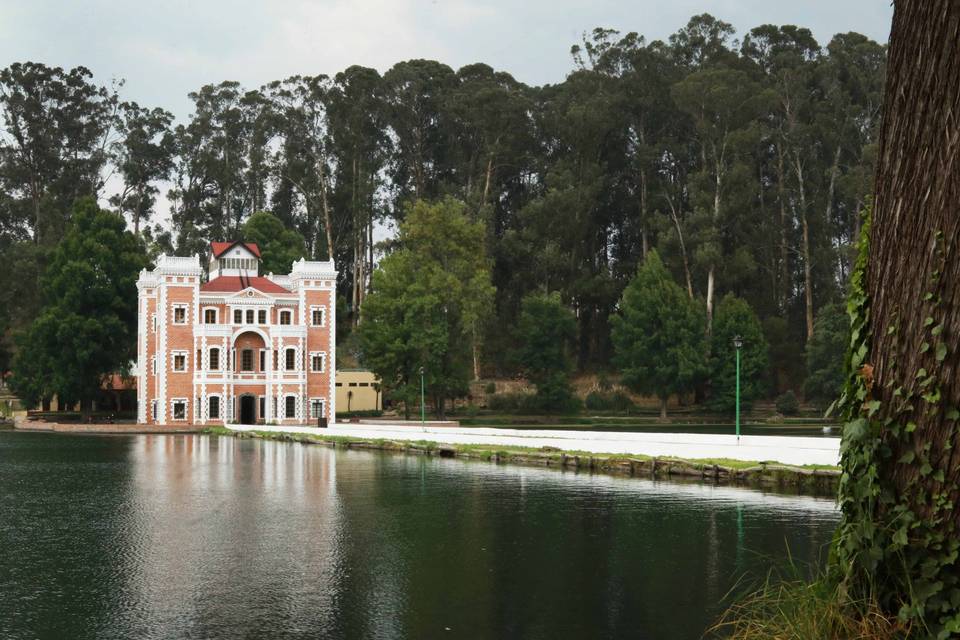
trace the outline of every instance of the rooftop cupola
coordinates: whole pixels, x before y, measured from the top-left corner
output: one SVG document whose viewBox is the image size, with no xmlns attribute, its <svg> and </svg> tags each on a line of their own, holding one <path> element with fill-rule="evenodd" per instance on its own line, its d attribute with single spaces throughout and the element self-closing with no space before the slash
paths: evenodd
<svg viewBox="0 0 960 640">
<path fill-rule="evenodd" d="M 238 276 L 255 277 L 259 275 L 259 270 L 261 255 L 256 243 L 232 242 L 212 242 L 208 275 L 211 280 L 221 276 Z"/>
</svg>

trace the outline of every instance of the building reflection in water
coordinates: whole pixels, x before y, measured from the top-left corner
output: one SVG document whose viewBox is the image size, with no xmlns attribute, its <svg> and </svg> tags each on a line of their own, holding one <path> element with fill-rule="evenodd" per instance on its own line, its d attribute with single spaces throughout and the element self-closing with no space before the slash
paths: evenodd
<svg viewBox="0 0 960 640">
<path fill-rule="evenodd" d="M 336 486 L 336 456 L 323 448 L 264 441 L 245 441 L 229 438 L 186 436 L 142 436 L 130 452 L 134 471 L 130 483 L 133 519 L 124 555 L 128 597 L 137 604 L 134 625 L 146 630 L 159 628 L 208 629 L 229 626 L 240 606 L 246 619 L 281 616 L 286 627 L 318 631 L 335 620 L 333 613 L 339 593 L 342 558 L 338 543 L 341 538 L 341 509 Z M 256 591 L 236 602 L 237 586 L 247 584 Z"/>
</svg>

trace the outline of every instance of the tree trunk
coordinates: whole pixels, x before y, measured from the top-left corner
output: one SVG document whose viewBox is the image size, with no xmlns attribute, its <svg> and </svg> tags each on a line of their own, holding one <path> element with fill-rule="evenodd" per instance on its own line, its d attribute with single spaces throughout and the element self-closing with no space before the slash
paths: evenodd
<svg viewBox="0 0 960 640">
<path fill-rule="evenodd" d="M 851 304 L 857 306 L 850 366 L 859 370 L 848 409 L 852 422 L 844 429 L 843 478 L 840 499 L 843 516 L 837 550 L 839 566 L 854 597 L 872 593 L 889 612 L 923 618 L 931 637 L 953 637 L 960 619 L 960 563 L 957 558 L 957 540 L 960 528 L 960 433 L 957 409 L 960 405 L 960 215 L 956 214 L 960 195 L 960 3 L 953 0 L 898 0 L 895 6 L 890 42 L 883 123 L 880 138 L 867 264 L 855 272 Z"/>
<path fill-rule="evenodd" d="M 667 412 L 668 397 L 660 397 L 660 419 L 665 421 L 668 417 Z"/>
<path fill-rule="evenodd" d="M 489 153 L 485 176 L 485 180 L 481 204 L 482 207 L 487 204 L 493 176 L 493 169 L 494 153 Z"/>
<path fill-rule="evenodd" d="M 798 191 L 800 202 L 800 211 L 802 234 L 802 251 L 804 263 L 804 285 L 805 301 L 806 337 L 808 342 L 813 336 L 814 312 L 813 314 L 812 270 L 807 205 L 802 162 L 797 151 L 795 158 L 795 170 L 798 183 Z"/>
<path fill-rule="evenodd" d="M 673 219 L 678 236 L 678 240 L 680 245 L 682 259 L 688 295 L 691 301 L 694 297 L 692 285 L 692 279 L 687 252 L 685 246 L 685 242 L 677 213 L 671 200 L 670 204 L 671 210 L 671 218 Z"/>
<path fill-rule="evenodd" d="M 781 310 L 783 317 L 787 317 L 791 289 L 790 282 L 788 232 L 788 222 L 786 212 L 786 205 L 784 184 L 785 180 L 782 145 L 778 143 L 778 194 L 780 213 L 780 239 L 781 283 Z"/>
<path fill-rule="evenodd" d="M 321 195 L 321 201 L 323 210 L 325 231 L 326 240 L 327 244 L 328 260 L 334 260 L 334 249 L 332 231 L 332 223 L 330 210 L 328 200 L 326 178 L 322 159 L 317 161 L 319 183 Z"/>
<path fill-rule="evenodd" d="M 646 259 L 649 249 L 648 236 L 647 185 L 646 174 L 642 169 L 639 173 L 640 191 L 640 219 L 642 247 L 642 258 Z"/>
<path fill-rule="evenodd" d="M 839 174 L 839 165 L 841 153 L 841 147 L 839 142 L 835 151 L 831 167 L 827 193 L 824 222 L 829 228 L 831 225 L 830 221 L 833 209 L 833 203 L 835 191 L 836 181 Z M 842 240 L 843 231 L 838 231 L 837 248 L 836 254 L 838 265 L 838 271 L 837 276 L 839 282 L 846 282 L 843 251 L 840 249 L 843 245 Z"/>
<path fill-rule="evenodd" d="M 708 270 L 707 280 L 706 301 L 705 299 L 707 327 L 706 325 L 706 333 L 709 336 L 712 332 L 713 306 L 715 283 L 715 265 L 711 263 Z M 713 219 L 714 227 L 717 228 L 720 220 L 721 202 L 721 167 L 718 161 L 716 168 Z"/>
</svg>

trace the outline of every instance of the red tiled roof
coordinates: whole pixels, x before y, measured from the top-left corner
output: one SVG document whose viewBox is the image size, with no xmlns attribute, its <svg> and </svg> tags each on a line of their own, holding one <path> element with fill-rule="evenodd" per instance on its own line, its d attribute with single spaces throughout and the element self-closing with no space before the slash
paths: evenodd
<svg viewBox="0 0 960 640">
<path fill-rule="evenodd" d="M 200 292 L 238 292 L 250 287 L 265 293 L 291 293 L 289 290 L 265 277 L 229 276 L 220 276 L 200 286 Z"/>
<path fill-rule="evenodd" d="M 213 256 L 217 258 L 235 245 L 240 244 L 244 246 L 254 254 L 258 258 L 262 257 L 258 246 L 256 243 L 245 243 L 238 241 L 234 241 L 232 242 L 212 242 L 211 244 Z"/>
</svg>

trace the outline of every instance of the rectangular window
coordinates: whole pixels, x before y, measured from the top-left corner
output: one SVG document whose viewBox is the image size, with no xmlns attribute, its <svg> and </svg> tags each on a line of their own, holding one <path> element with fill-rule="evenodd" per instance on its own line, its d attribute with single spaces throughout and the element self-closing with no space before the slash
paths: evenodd
<svg viewBox="0 0 960 640">
<path fill-rule="evenodd" d="M 288 418 L 296 418 L 296 400 L 295 396 L 286 396 L 285 401 L 285 416 Z"/>
<path fill-rule="evenodd" d="M 294 349 L 287 349 L 285 353 L 285 368 L 287 371 L 291 371 L 295 369 L 295 360 L 296 358 Z"/>
<path fill-rule="evenodd" d="M 284 325 L 291 325 L 291 311 L 280 311 L 280 319 L 279 324 Z"/>
<path fill-rule="evenodd" d="M 195 403 L 195 419 L 200 420 L 201 418 L 201 398 L 196 396 Z"/>
<path fill-rule="evenodd" d="M 215 371 L 220 369 L 219 356 L 220 350 L 217 348 L 210 349 L 209 368 Z"/>
<path fill-rule="evenodd" d="M 217 396 L 212 396 L 208 398 L 209 414 L 209 419 L 220 419 L 220 398 Z"/>
<path fill-rule="evenodd" d="M 325 358 L 323 354 L 316 353 L 311 355 L 311 370 L 314 372 L 324 372 L 324 362 Z"/>
<path fill-rule="evenodd" d="M 314 307 L 311 313 L 313 326 L 323 326 L 324 324 L 325 317 L 324 309 Z"/>
<path fill-rule="evenodd" d="M 156 356 L 152 356 L 151 359 L 151 367 L 153 375 L 156 375 L 157 371 L 156 364 Z"/>
<path fill-rule="evenodd" d="M 242 311 L 238 309 L 234 310 L 234 324 L 242 324 Z"/>
<path fill-rule="evenodd" d="M 200 370 L 202 367 L 202 352 L 199 348 L 196 352 L 195 369 L 196 370 Z"/>
<path fill-rule="evenodd" d="M 246 323 L 249 324 L 254 324 L 254 310 L 250 309 L 246 311 Z"/>
<path fill-rule="evenodd" d="M 186 306 L 179 305 L 174 307 L 174 324 L 186 324 Z"/>
<path fill-rule="evenodd" d="M 173 412 L 173 420 L 186 420 L 186 399 L 175 399 L 172 404 Z"/>
<path fill-rule="evenodd" d="M 181 372 L 186 370 L 186 355 L 181 353 L 177 353 L 173 355 L 173 367 L 174 371 Z"/>
<path fill-rule="evenodd" d="M 253 371 L 253 351 L 250 349 L 243 349 L 241 355 L 241 371 Z"/>
<path fill-rule="evenodd" d="M 151 402 L 151 410 L 152 420 L 155 421 L 157 420 L 157 404 L 158 404 L 156 400 L 155 400 Z"/>
<path fill-rule="evenodd" d="M 216 324 L 216 313 L 217 313 L 215 309 L 206 309 L 204 312 L 204 322 L 207 324 Z"/>
<path fill-rule="evenodd" d="M 265 420 L 266 415 L 265 408 L 265 397 L 260 395 L 259 400 L 259 412 L 258 416 L 261 420 Z"/>
<path fill-rule="evenodd" d="M 259 357 L 260 371 L 264 373 L 267 369 L 266 364 L 266 350 L 259 350 Z"/>
<path fill-rule="evenodd" d="M 277 350 L 273 350 L 273 358 L 272 363 L 274 370 L 279 370 L 280 366 L 278 356 L 278 352 Z"/>
<path fill-rule="evenodd" d="M 310 418 L 314 419 L 322 417 L 324 414 L 324 400 L 316 398 L 312 398 L 310 401 Z"/>
<path fill-rule="evenodd" d="M 267 323 L 266 318 L 266 310 L 260 309 L 262 310 L 258 310 L 258 324 L 263 325 Z"/>
</svg>

